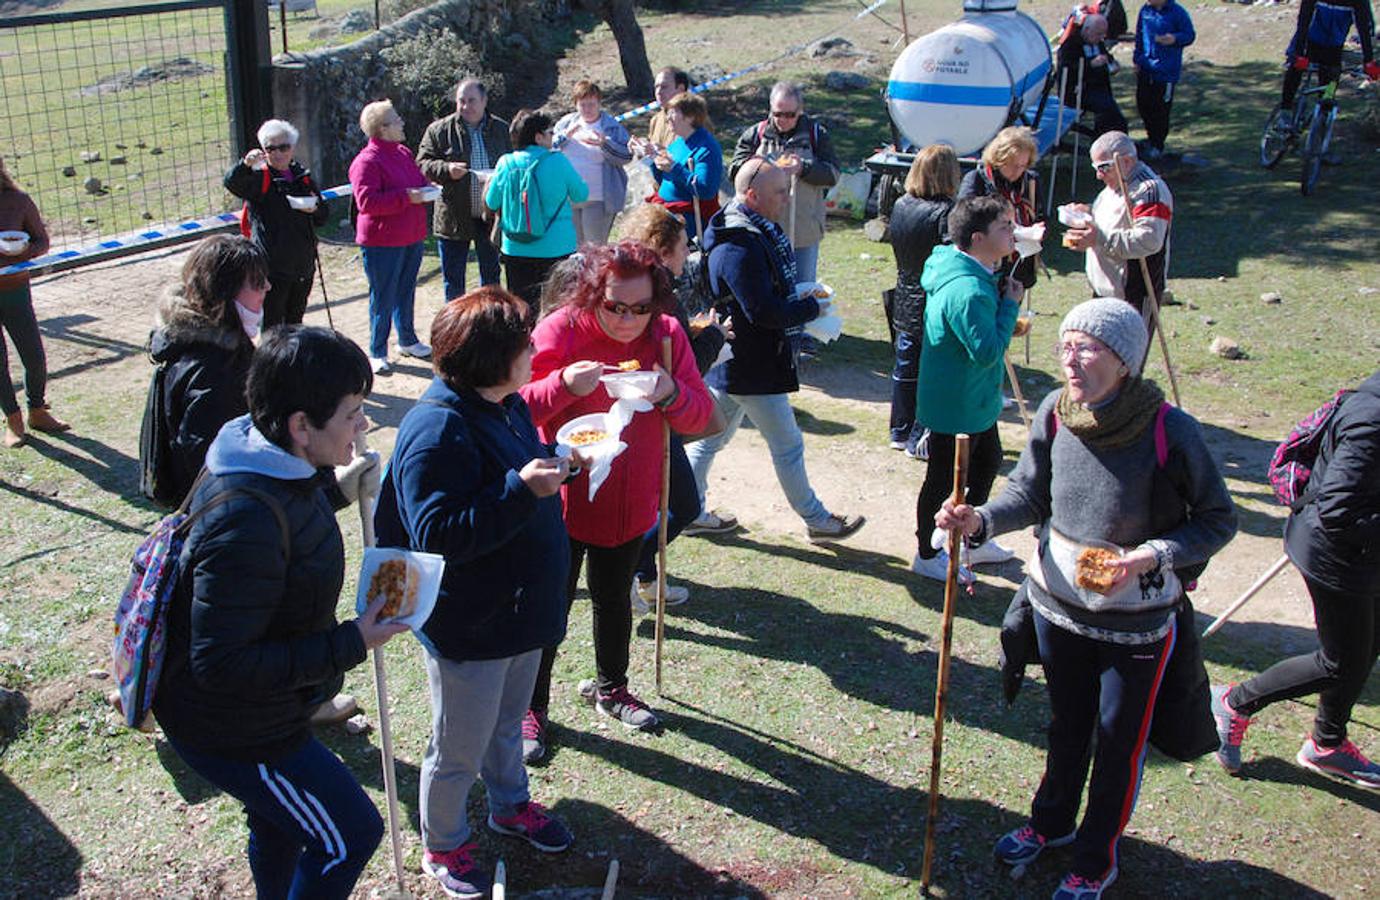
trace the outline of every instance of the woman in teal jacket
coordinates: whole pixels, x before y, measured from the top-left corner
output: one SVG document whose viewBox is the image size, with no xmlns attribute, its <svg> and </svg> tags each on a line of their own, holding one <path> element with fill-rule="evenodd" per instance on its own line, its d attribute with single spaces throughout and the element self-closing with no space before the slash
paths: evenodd
<svg viewBox="0 0 1380 900">
<path fill-rule="evenodd" d="M 577 238 L 571 207 L 588 199 L 588 186 L 564 156 L 551 150 L 554 123 L 546 114 L 525 109 L 515 115 L 510 129 L 511 145 L 517 149 L 501 157 L 484 196 L 486 206 L 498 211 L 502 234 L 501 251 L 508 290 L 524 299 L 533 310 L 539 308 L 541 288 L 553 267 L 576 250 Z"/>
<path fill-rule="evenodd" d="M 917 500 L 917 554 L 911 569 L 924 577 L 946 580 L 948 559 L 932 542 L 934 518 L 951 489 L 956 433 L 971 435 L 967 502 L 978 506 L 987 499 L 1003 456 L 996 423 L 1002 408 L 1001 389 L 1005 354 L 1015 328 L 1023 287 L 1012 278 L 999 286 L 994 270 L 1014 249 L 1012 207 L 1001 197 L 985 196 L 961 199 L 949 214 L 949 233 L 954 244 L 937 247 L 926 262 L 921 279 L 927 298 L 917 391 L 917 423 L 931 432 L 930 452 L 925 479 Z M 1002 562 L 1011 557 L 1010 552 L 988 541 L 969 555 L 971 564 Z M 971 572 L 963 571 L 960 578 L 972 580 Z"/>
</svg>

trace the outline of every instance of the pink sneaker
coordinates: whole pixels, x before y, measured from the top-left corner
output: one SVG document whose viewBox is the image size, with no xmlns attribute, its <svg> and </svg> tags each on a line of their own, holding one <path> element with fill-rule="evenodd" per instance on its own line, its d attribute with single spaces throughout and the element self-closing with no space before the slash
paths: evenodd
<svg viewBox="0 0 1380 900">
<path fill-rule="evenodd" d="M 478 845 L 473 840 L 451 851 L 438 852 L 427 849 L 424 853 L 422 867 L 425 873 L 435 878 L 448 896 L 459 898 L 475 898 L 486 897 L 492 888 L 492 879 L 481 870 L 471 857 Z"/>
<path fill-rule="evenodd" d="M 496 833 L 523 838 L 535 848 L 544 852 L 555 853 L 566 850 L 573 841 L 573 836 L 563 822 L 547 813 L 541 805 L 530 801 L 519 805 L 517 812 L 511 817 L 496 817 L 491 813 L 488 819 L 488 826 Z"/>
</svg>

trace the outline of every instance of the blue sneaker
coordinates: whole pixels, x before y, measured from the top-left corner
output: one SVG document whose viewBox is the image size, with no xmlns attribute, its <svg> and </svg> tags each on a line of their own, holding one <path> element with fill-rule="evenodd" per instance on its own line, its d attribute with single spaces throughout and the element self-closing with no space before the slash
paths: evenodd
<svg viewBox="0 0 1380 900">
<path fill-rule="evenodd" d="M 1320 747 L 1310 735 L 1305 741 L 1296 757 L 1299 764 L 1314 771 L 1341 779 L 1365 788 L 1380 789 L 1380 766 L 1366 758 L 1352 742 L 1347 740 L 1335 747 Z"/>
<path fill-rule="evenodd" d="M 473 860 L 472 855 L 478 845 L 472 841 L 445 853 L 425 849 L 422 865 L 423 871 L 437 880 L 446 896 L 458 898 L 479 898 L 488 896 L 492 888 L 492 880 Z"/>
<path fill-rule="evenodd" d="M 1240 747 L 1246 731 L 1253 720 L 1234 711 L 1226 699 L 1233 686 L 1229 685 L 1211 687 L 1211 711 L 1214 718 L 1219 739 L 1219 747 L 1214 756 L 1228 774 L 1237 775 L 1242 767 Z"/>
<path fill-rule="evenodd" d="M 1106 888 L 1114 882 L 1118 874 L 1118 869 L 1114 866 L 1108 875 L 1099 881 L 1085 878 L 1071 873 L 1065 876 L 1052 896 L 1053 900 L 1099 900 Z"/>
<path fill-rule="evenodd" d="M 491 814 L 488 818 L 488 827 L 497 833 L 522 838 L 538 850 L 549 853 L 561 852 L 569 848 L 574 838 L 563 822 L 547 814 L 542 805 L 532 802 L 521 803 L 513 816 L 498 818 Z"/>
<path fill-rule="evenodd" d="M 1031 825 L 1027 824 L 1002 836 L 994 847 L 994 853 L 999 860 L 1009 865 L 1016 866 L 1027 865 L 1035 860 L 1045 848 L 1065 846 L 1073 841 L 1076 835 L 1076 831 L 1061 837 L 1051 839 L 1037 833 Z"/>
</svg>

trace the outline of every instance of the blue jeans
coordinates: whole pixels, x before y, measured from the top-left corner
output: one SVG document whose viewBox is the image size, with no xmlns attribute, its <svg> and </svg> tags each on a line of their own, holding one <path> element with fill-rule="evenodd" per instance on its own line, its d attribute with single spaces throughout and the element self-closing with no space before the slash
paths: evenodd
<svg viewBox="0 0 1380 900">
<path fill-rule="evenodd" d="M 379 813 L 345 765 L 313 737 L 302 749 L 279 759 L 260 763 L 236 761 L 190 749 L 169 737 L 169 743 L 191 769 L 244 804 L 249 828 L 248 859 L 259 898 L 346 898 L 383 837 L 384 825 Z"/>
<path fill-rule="evenodd" d="M 897 331 L 894 344 L 895 360 L 892 376 L 892 394 L 890 418 L 890 440 L 904 442 L 913 451 L 921 429 L 916 427 L 917 384 L 919 361 L 923 341 L 921 335 Z"/>
<path fill-rule="evenodd" d="M 668 508 L 667 540 L 668 544 L 690 523 L 700 515 L 702 507 L 694 473 L 691 467 L 684 444 L 678 436 L 672 433 L 670 455 L 670 486 Z M 646 584 L 657 580 L 658 526 L 654 525 L 644 537 L 635 577 Z"/>
<path fill-rule="evenodd" d="M 733 395 L 711 387 L 710 391 L 727 417 L 727 427 L 719 435 L 692 443 L 686 450 L 700 497 L 704 498 L 707 488 L 707 476 L 715 455 L 731 440 L 746 414 L 768 445 L 778 481 L 792 509 L 810 526 L 820 526 L 829 520 L 830 514 L 811 487 L 804 464 L 804 441 L 786 394 L 748 395 Z"/>
<path fill-rule="evenodd" d="M 813 281 L 817 280 L 817 270 L 819 254 L 819 244 L 806 247 L 795 247 L 794 252 L 797 271 L 797 281 L 802 282 Z"/>
<path fill-rule="evenodd" d="M 438 238 L 437 243 L 446 300 L 456 299 L 466 293 L 466 269 L 471 241 Z M 498 249 L 490 242 L 488 235 L 488 224 L 481 219 L 474 219 L 473 224 L 475 236 L 473 242 L 478 262 L 481 286 L 499 283 L 501 273 Z"/>
<path fill-rule="evenodd" d="M 397 247 L 361 247 L 364 266 L 369 285 L 370 341 L 368 355 L 375 358 L 386 358 L 391 323 L 397 327 L 399 344 L 405 346 L 418 343 L 413 318 L 416 282 L 422 258 L 423 242 Z"/>
<path fill-rule="evenodd" d="M 1045 837 L 1061 837 L 1073 831 L 1090 761 L 1092 768 L 1085 812 L 1072 847 L 1072 874 L 1103 881 L 1117 862 L 1117 844 L 1135 806 L 1141 780 L 1156 697 L 1175 644 L 1174 612 L 1168 612 L 1172 629 L 1158 642 L 1135 645 L 1116 644 L 1074 634 L 1050 622 L 1036 609 L 1034 618 L 1039 651 L 1046 677 L 1051 711 L 1046 769 L 1032 804 L 1031 826 Z"/>
</svg>

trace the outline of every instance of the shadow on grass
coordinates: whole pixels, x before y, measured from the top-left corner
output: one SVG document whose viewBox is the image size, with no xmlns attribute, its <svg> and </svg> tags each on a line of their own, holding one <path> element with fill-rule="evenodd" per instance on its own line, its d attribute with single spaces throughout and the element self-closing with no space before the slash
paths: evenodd
<svg viewBox="0 0 1380 900">
<path fill-rule="evenodd" d="M 80 331 L 79 326 L 99 321 L 98 317 L 85 314 L 76 314 L 45 319 L 40 322 L 41 330 L 45 339 L 62 341 L 75 346 L 97 351 L 105 351 L 106 355 L 78 363 L 74 363 L 48 373 L 48 378 L 52 381 L 86 372 L 96 368 L 112 364 L 145 352 L 145 347 L 116 338 Z"/>
<path fill-rule="evenodd" d="M 5 839 L 0 842 L 0 897 L 61 897 L 77 895 L 80 886 L 80 873 L 84 862 L 82 854 L 51 817 L 0 771 L 0 821 L 4 822 Z M 41 865 L 24 864 L 41 859 Z"/>
<path fill-rule="evenodd" d="M 1343 802 L 1350 803 L 1380 814 L 1380 792 L 1339 781 L 1306 769 L 1294 762 L 1273 757 L 1269 757 L 1244 765 L 1241 775 L 1243 781 L 1265 781 L 1326 792 Z"/>
</svg>

